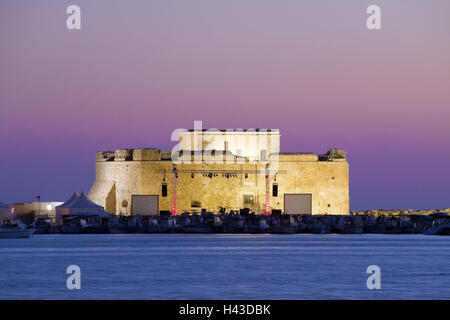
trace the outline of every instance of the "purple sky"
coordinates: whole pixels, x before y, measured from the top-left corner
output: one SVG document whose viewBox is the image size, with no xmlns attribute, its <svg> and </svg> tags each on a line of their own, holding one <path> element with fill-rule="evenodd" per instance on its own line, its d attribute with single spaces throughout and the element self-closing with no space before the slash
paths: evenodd
<svg viewBox="0 0 450 320">
<path fill-rule="evenodd" d="M 450 208 L 450 0 L 389 1 L 385 0 L 308 1 L 290 0 L 160 0 L 32 1 L 2 0 L 0 4 L 0 131 L 0 202 L 33 201 L 38 194 L 44 200 L 65 201 L 75 189 L 88 191 L 94 180 L 95 151 L 139 147 L 156 147 L 171 149 L 170 133 L 177 128 L 192 128 L 194 120 L 203 120 L 204 127 L 281 129 L 281 150 L 322 153 L 332 147 L 345 148 L 350 164 L 350 189 L 351 209 L 388 208 Z M 366 7 L 375 3 L 382 8 L 382 30 L 370 31 L 365 27 Z M 66 6 L 76 4 L 82 8 L 82 31 L 66 30 Z"/>
</svg>

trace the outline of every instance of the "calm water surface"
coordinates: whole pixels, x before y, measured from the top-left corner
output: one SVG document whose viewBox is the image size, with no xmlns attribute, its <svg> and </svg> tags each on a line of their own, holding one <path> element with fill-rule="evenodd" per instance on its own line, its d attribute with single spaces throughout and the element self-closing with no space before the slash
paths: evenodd
<svg viewBox="0 0 450 320">
<path fill-rule="evenodd" d="M 0 299 L 414 299 L 450 299 L 450 237 L 415 235 L 194 235 L 174 234 L 148 235 L 36 235 L 31 239 L 0 239 Z M 82 269 L 82 290 L 68 290 L 66 286 L 66 267 L 75 264 Z M 369 291 L 366 286 L 366 267 L 373 264 L 381 267 L 382 290 Z"/>
</svg>

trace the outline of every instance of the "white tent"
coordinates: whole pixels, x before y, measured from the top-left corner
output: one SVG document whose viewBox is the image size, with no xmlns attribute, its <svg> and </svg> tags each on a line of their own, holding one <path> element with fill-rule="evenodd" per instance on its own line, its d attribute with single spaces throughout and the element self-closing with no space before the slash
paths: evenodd
<svg viewBox="0 0 450 320">
<path fill-rule="evenodd" d="M 103 207 L 95 203 L 88 198 L 84 192 L 82 192 L 78 198 L 74 201 L 68 205 L 69 213 L 70 214 L 89 214 L 93 213 L 95 214 L 100 213 L 104 213 L 105 212 Z"/>
<path fill-rule="evenodd" d="M 77 200 L 79 196 L 78 192 L 74 192 L 72 196 L 66 201 L 62 204 L 58 206 L 55 207 L 55 212 L 57 216 L 60 215 L 65 214 L 63 213 L 67 212 L 69 211 L 64 209 L 69 207 L 68 206 Z"/>
<path fill-rule="evenodd" d="M 2 221 L 13 219 L 12 208 L 5 204 L 0 202 L 0 225 L 4 222 Z"/>
<path fill-rule="evenodd" d="M 106 213 L 103 207 L 95 203 L 88 198 L 83 191 L 75 200 L 69 202 L 70 198 L 67 204 L 59 210 L 60 213 L 58 219 L 57 217 L 57 222 L 61 222 L 63 216 L 68 215 L 86 215 L 91 216 L 95 215 L 101 217 L 109 217 L 111 214 Z"/>
<path fill-rule="evenodd" d="M 66 201 L 62 204 L 58 206 L 55 207 L 55 214 L 56 220 L 57 222 L 61 222 L 61 218 L 64 214 L 65 215 L 69 214 L 69 205 L 76 201 L 77 200 L 79 196 L 78 192 L 74 192 L 72 196 Z"/>
</svg>

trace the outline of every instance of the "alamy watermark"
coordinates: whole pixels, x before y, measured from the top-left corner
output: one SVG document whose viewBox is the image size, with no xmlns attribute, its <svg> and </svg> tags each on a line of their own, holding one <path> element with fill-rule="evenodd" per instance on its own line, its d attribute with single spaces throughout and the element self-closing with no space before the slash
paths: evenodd
<svg viewBox="0 0 450 320">
<path fill-rule="evenodd" d="M 366 13 L 370 15 L 369 16 L 366 21 L 366 25 L 369 30 L 380 30 L 381 28 L 381 9 L 379 6 L 375 5 L 371 5 L 367 8 Z"/>
<path fill-rule="evenodd" d="M 69 15 L 66 20 L 66 25 L 67 29 L 72 30 L 81 30 L 81 8 L 77 5 L 72 4 L 67 7 L 66 12 Z M 371 5 L 367 7 L 366 12 L 369 15 L 366 21 L 366 27 L 370 30 L 381 30 L 381 8 L 377 5 Z"/>
<path fill-rule="evenodd" d="M 371 275 L 367 278 L 366 285 L 369 290 L 380 290 L 381 288 L 381 270 L 379 266 L 375 265 L 371 265 L 367 267 L 366 272 L 366 273 Z"/>
<path fill-rule="evenodd" d="M 173 148 L 171 152 L 171 158 L 173 163 L 177 165 L 182 164 L 244 164 L 246 163 L 255 164 L 259 163 L 265 165 L 261 170 L 264 175 L 268 169 L 271 172 L 276 172 L 278 167 L 280 148 L 280 136 L 279 129 L 229 129 L 221 130 L 214 128 L 204 130 L 202 121 L 194 121 L 194 130 L 189 130 L 181 128 L 173 130 L 171 137 L 171 141 L 178 142 Z"/>
<path fill-rule="evenodd" d="M 66 20 L 66 25 L 67 29 L 72 30 L 80 30 L 81 28 L 81 9 L 79 6 L 75 5 L 71 5 L 67 7 L 66 12 L 69 15 Z"/>
<path fill-rule="evenodd" d="M 67 267 L 66 272 L 66 273 L 71 275 L 67 278 L 66 283 L 67 289 L 72 290 L 80 290 L 81 288 L 81 270 L 79 266 L 77 265 L 71 265 Z"/>
</svg>

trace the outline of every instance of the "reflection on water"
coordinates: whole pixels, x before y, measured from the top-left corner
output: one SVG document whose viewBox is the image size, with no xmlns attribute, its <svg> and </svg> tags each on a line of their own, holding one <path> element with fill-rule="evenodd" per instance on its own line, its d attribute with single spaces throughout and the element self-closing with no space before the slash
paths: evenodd
<svg viewBox="0 0 450 320">
<path fill-rule="evenodd" d="M 414 299 L 450 298 L 450 237 L 415 235 L 281 235 L 199 235 L 169 234 L 123 235 L 37 235 L 30 239 L 0 239 L 0 299 L 7 299 Z M 82 289 L 77 291 L 66 289 L 66 267 L 73 264 L 80 266 L 82 274 Z M 380 266 L 382 290 L 371 291 L 366 288 L 366 267 L 373 264 Z"/>
</svg>

